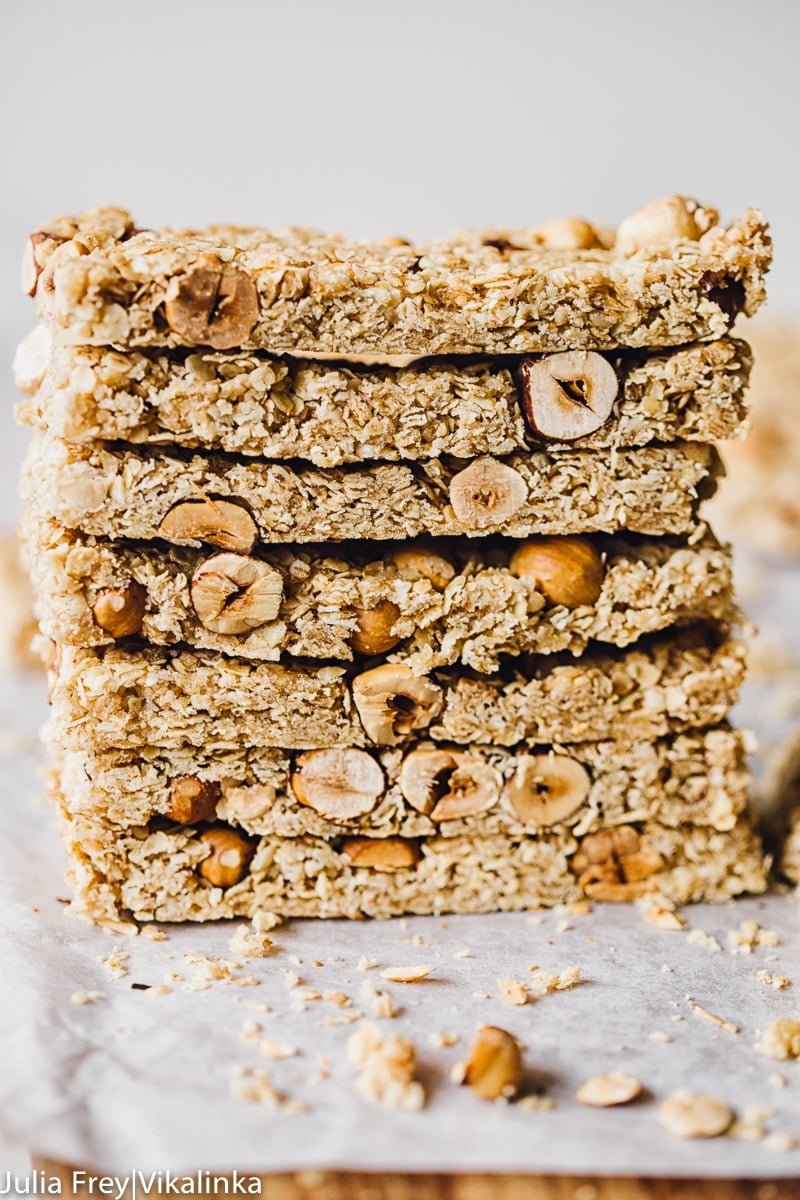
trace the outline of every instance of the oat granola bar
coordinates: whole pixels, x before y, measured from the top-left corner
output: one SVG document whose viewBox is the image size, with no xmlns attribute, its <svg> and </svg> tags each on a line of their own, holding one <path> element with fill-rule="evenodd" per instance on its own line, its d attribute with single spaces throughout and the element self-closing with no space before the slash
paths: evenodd
<svg viewBox="0 0 800 1200">
<path fill-rule="evenodd" d="M 610 741 L 510 750 L 481 745 L 459 746 L 418 738 L 403 747 L 369 751 L 355 747 L 307 750 L 292 755 L 281 750 L 240 747 L 218 755 L 184 746 L 166 753 L 146 746 L 137 752 L 94 754 L 78 749 L 60 755 L 59 772 L 63 802 L 73 815 L 129 828 L 160 821 L 185 826 L 220 821 L 248 835 L 288 838 L 310 835 L 329 839 L 352 834 L 375 837 L 524 835 L 569 828 L 577 836 L 611 826 L 652 819 L 672 828 L 688 823 L 730 830 L 746 806 L 749 788 L 744 736 L 724 725 L 645 743 Z"/>
<path fill-rule="evenodd" d="M 21 419 L 68 441 L 105 440 L 204 448 L 277 459 L 301 458 L 321 468 L 362 461 L 506 455 L 533 447 L 599 449 L 684 440 L 710 442 L 738 436 L 746 414 L 745 391 L 752 360 L 746 343 L 731 338 L 650 354 L 629 351 L 603 356 L 593 352 L 573 352 L 541 358 L 482 361 L 427 359 L 407 368 L 367 367 L 204 350 L 193 353 L 123 353 L 105 348 L 56 346 L 40 384 L 36 364 L 27 365 L 46 331 L 40 326 L 19 349 L 18 379 L 34 395 L 17 410 Z"/>
<path fill-rule="evenodd" d="M 409 538 L 423 534 L 481 536 L 496 532 L 514 537 L 626 530 L 654 535 L 688 533 L 696 527 L 699 498 L 712 493 L 719 464 L 714 449 L 694 442 L 601 454 L 583 451 L 537 452 L 500 459 L 474 459 L 468 466 L 457 460 L 434 459 L 418 464 L 318 469 L 286 464 L 141 450 L 68 445 L 52 438 L 36 438 L 25 469 L 24 490 L 35 515 L 96 536 L 137 539 L 161 538 L 180 544 L 210 543 L 227 550 L 249 553 L 256 541 L 301 543 L 359 538 L 374 540 Z"/>
<path fill-rule="evenodd" d="M 578 660 L 554 656 L 515 661 L 513 668 L 492 677 L 461 671 L 414 675 L 405 663 L 385 663 L 354 674 L 336 666 L 301 667 L 295 664 L 254 663 L 198 651 L 168 651 L 149 648 L 92 650 L 60 647 L 52 689 L 51 742 L 63 748 L 139 751 L 143 745 L 168 749 L 184 746 L 203 747 L 210 753 L 225 753 L 241 746 L 293 748 L 393 745 L 424 734 L 434 740 L 512 746 L 523 741 L 535 743 L 651 739 L 673 732 L 719 723 L 735 701 L 744 671 L 744 647 L 702 626 L 643 640 L 624 652 L 588 652 Z"/>
<path fill-rule="evenodd" d="M 482 354 L 679 345 L 723 336 L 740 310 L 751 315 L 763 300 L 763 279 L 772 255 L 763 215 L 754 209 L 725 227 L 712 209 L 673 195 L 633 214 L 612 235 L 585 222 L 569 221 L 533 230 L 487 230 L 413 246 L 398 238 L 366 244 L 297 229 L 282 232 L 225 226 L 183 231 L 137 230 L 125 210 L 103 209 L 46 223 L 29 240 L 24 261 L 24 285 L 61 340 L 75 344 L 263 349 L 273 353 Z"/>
<path fill-rule="evenodd" d="M 357 837 L 329 840 L 307 836 L 289 839 L 266 836 L 249 840 L 221 825 L 202 830 L 174 827 L 152 830 L 145 827 L 121 834 L 118 827 L 101 820 L 74 816 L 59 801 L 62 829 L 68 856 L 68 880 L 74 890 L 73 911 L 95 920 L 207 920 L 274 912 L 282 916 L 351 917 L 431 913 L 509 911 L 568 902 L 584 897 L 598 900 L 633 901 L 651 892 L 676 904 L 704 900 L 724 900 L 744 892 L 760 893 L 767 887 L 761 845 L 745 817 L 727 833 L 699 826 L 666 827 L 654 821 L 609 828 L 577 838 L 569 831 L 522 836 L 448 837 L 366 839 Z"/>
<path fill-rule="evenodd" d="M 731 554 L 709 534 L 695 543 L 598 535 L 580 539 L 542 538 L 521 542 L 498 539 L 391 544 L 341 547 L 273 548 L 246 555 L 144 543 L 127 544 L 68 533 L 56 525 L 31 523 L 26 536 L 26 559 L 37 594 L 37 612 L 43 632 L 58 643 L 98 647 L 137 634 L 153 645 L 185 645 L 261 661 L 275 661 L 284 656 L 350 661 L 362 654 L 388 653 L 422 671 L 459 662 L 487 673 L 497 669 L 502 655 L 583 651 L 591 640 L 624 647 L 646 633 L 702 619 L 733 620 Z"/>
</svg>

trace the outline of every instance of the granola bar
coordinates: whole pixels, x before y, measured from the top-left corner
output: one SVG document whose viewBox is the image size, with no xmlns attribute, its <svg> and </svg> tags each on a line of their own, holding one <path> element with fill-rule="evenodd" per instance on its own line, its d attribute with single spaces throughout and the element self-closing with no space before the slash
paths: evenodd
<svg viewBox="0 0 800 1200">
<path fill-rule="evenodd" d="M 627 352 L 602 356 L 594 352 L 568 353 L 535 360 L 424 360 L 407 368 L 367 367 L 225 352 L 126 354 L 104 348 L 56 346 L 38 390 L 17 411 L 21 419 L 68 441 L 105 440 L 204 448 L 277 459 L 302 458 L 321 468 L 363 461 L 508 455 L 547 443 L 549 449 L 628 447 L 685 440 L 710 442 L 739 435 L 746 414 L 745 393 L 751 362 L 749 347 L 737 339 L 727 338 L 659 353 Z M 39 383 L 35 369 L 27 376 L 23 364 L 17 374 L 27 390 Z M 31 354 L 42 334 L 36 329 Z"/>
<path fill-rule="evenodd" d="M 225 226 L 183 231 L 137 230 L 125 210 L 103 209 L 48 222 L 32 235 L 25 252 L 24 285 L 61 340 L 76 344 L 264 349 L 272 353 L 485 354 L 676 345 L 721 337 L 741 310 L 750 315 L 763 301 L 763 278 L 772 256 L 763 215 L 754 209 L 725 227 L 714 210 L 674 195 L 637 212 L 610 235 L 585 222 L 563 222 L 560 234 L 550 229 L 466 231 L 441 241 L 412 245 L 399 238 L 366 244 L 295 228 L 283 232 Z"/>
<path fill-rule="evenodd" d="M 379 557 L 371 546 L 260 549 L 255 555 L 103 541 L 49 524 L 34 524 L 27 530 L 26 559 L 37 593 L 37 612 L 43 632 L 58 643 L 100 647 L 137 633 L 152 645 L 185 645 L 266 662 L 286 656 L 351 661 L 362 651 L 388 653 L 422 671 L 459 662 L 487 673 L 497 669 L 502 655 L 583 651 L 591 640 L 624 647 L 646 633 L 701 619 L 733 619 L 730 553 L 709 534 L 695 543 L 595 535 L 585 539 L 545 538 L 521 542 L 493 539 L 478 543 L 462 540 L 381 545 Z"/>
<path fill-rule="evenodd" d="M 724 725 L 645 743 L 607 741 L 512 751 L 490 746 L 458 746 L 417 738 L 404 747 L 369 751 L 354 746 L 289 753 L 281 750 L 240 747 L 218 755 L 184 746 L 165 752 L 144 745 L 139 752 L 92 754 L 78 748 L 60 755 L 59 769 L 63 802 L 73 815 L 129 828 L 148 826 L 155 820 L 185 826 L 220 821 L 248 835 L 290 838 L 309 835 L 328 839 L 354 834 L 370 837 L 516 836 L 569 828 L 578 836 L 612 826 L 651 819 L 671 828 L 689 823 L 730 830 L 746 806 L 749 788 L 743 736 Z"/>
<path fill-rule="evenodd" d="M 569 831 L 520 836 L 396 838 L 245 838 L 226 827 L 137 829 L 124 833 L 106 821 L 75 816 L 59 803 L 75 912 L 94 920 L 182 921 L 250 917 L 263 909 L 284 916 L 349 917 L 458 912 L 510 911 L 573 901 L 585 896 L 599 900 L 632 901 L 652 892 L 674 903 L 726 899 L 744 892 L 761 892 L 767 887 L 761 845 L 745 817 L 727 833 L 689 824 L 674 829 L 652 821 L 614 827 L 577 838 Z"/>
<path fill-rule="evenodd" d="M 140 752 L 142 745 L 171 749 L 186 745 L 221 754 L 241 746 L 295 748 L 400 744 L 415 735 L 464 744 L 567 743 L 610 739 L 645 740 L 722 721 L 736 697 L 744 669 L 744 647 L 702 626 L 643 640 L 627 651 L 601 653 L 590 650 L 579 660 L 551 656 L 516 661 L 513 667 L 491 678 L 462 671 L 414 675 L 405 663 L 388 663 L 353 674 L 338 666 L 301 667 L 293 663 L 254 663 L 199 651 L 168 651 L 151 648 L 91 650 L 61 646 L 52 691 L 51 742 L 65 748 Z"/>
<path fill-rule="evenodd" d="M 655 535 L 688 533 L 696 528 L 699 499 L 713 491 L 719 461 L 712 448 L 695 443 L 619 451 L 607 456 L 584 451 L 543 452 L 473 460 L 468 466 L 457 460 L 434 459 L 418 464 L 318 469 L 286 464 L 208 456 L 74 445 L 36 437 L 25 470 L 24 488 L 34 514 L 101 537 L 148 539 L 160 537 L 179 544 L 211 543 L 227 550 L 249 553 L 256 541 L 301 543 L 359 538 L 375 540 L 410 538 L 423 534 L 480 536 L 495 532 L 514 537 L 621 530 Z"/>
</svg>

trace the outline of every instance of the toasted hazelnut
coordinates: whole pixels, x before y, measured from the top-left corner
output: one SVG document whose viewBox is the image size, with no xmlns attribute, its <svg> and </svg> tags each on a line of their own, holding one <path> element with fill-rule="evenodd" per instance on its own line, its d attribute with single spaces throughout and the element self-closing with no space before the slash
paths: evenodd
<svg viewBox="0 0 800 1200">
<path fill-rule="evenodd" d="M 399 837 L 374 838 L 362 837 L 345 838 L 341 845 L 341 851 L 350 861 L 354 867 L 382 870 L 392 870 L 409 869 L 415 867 L 422 856 L 417 842 Z"/>
<path fill-rule="evenodd" d="M 425 676 L 416 676 L 406 664 L 387 663 L 362 673 L 354 678 L 352 685 L 353 698 L 362 724 L 369 737 L 378 745 L 396 745 L 415 730 L 425 728 L 441 710 L 443 698 L 441 689 Z"/>
<path fill-rule="evenodd" d="M 169 800 L 165 815 L 175 822 L 185 825 L 189 825 L 212 820 L 215 816 L 217 804 L 221 796 L 221 785 L 216 782 L 204 780 L 192 775 L 175 777 L 170 784 Z"/>
<path fill-rule="evenodd" d="M 591 541 L 578 536 L 537 536 L 522 542 L 509 561 L 509 570 L 516 576 L 527 580 L 553 604 L 571 609 L 594 605 L 601 594 L 605 569 L 602 556 Z"/>
<path fill-rule="evenodd" d="M 168 325 L 186 345 L 207 345 L 219 350 L 239 347 L 252 331 L 259 315 L 258 293 L 252 279 L 238 267 L 223 263 L 209 254 L 200 258 L 183 274 L 172 278 L 166 293 L 164 312 Z"/>
<path fill-rule="evenodd" d="M 210 854 L 198 864 L 198 870 L 201 876 L 215 887 L 227 888 L 239 883 L 245 876 L 256 849 L 256 841 L 225 825 L 217 825 L 203 831 L 199 836 L 198 840 L 210 848 Z"/>
<path fill-rule="evenodd" d="M 556 218 L 539 226 L 533 231 L 536 240 L 550 247 L 567 250 L 581 250 L 601 247 L 602 243 L 594 226 L 582 218 L 570 217 L 572 218 Z"/>
<path fill-rule="evenodd" d="M 226 550 L 248 553 L 252 548 L 259 534 L 256 524 L 247 508 L 231 499 L 206 497 L 206 498 L 180 501 L 171 507 L 158 525 L 158 532 L 168 540 L 182 543 L 201 541 L 214 545 Z"/>
<path fill-rule="evenodd" d="M 618 227 L 615 246 L 619 253 L 628 256 L 644 249 L 666 245 L 677 240 L 697 240 L 719 220 L 716 210 L 702 208 L 697 201 L 677 195 L 671 195 L 646 205 L 627 217 Z"/>
<path fill-rule="evenodd" d="M 584 837 L 578 850 L 572 858 L 571 866 L 577 875 L 577 883 L 589 897 L 600 901 L 625 902 L 636 899 L 652 889 L 647 881 L 665 865 L 660 853 L 643 840 L 633 826 L 621 826 Z"/>
<path fill-rule="evenodd" d="M 444 590 L 455 576 L 456 570 L 452 563 L 441 554 L 421 546 L 416 546 L 412 544 L 397 550 L 391 554 L 390 558 L 402 579 L 412 582 L 424 579 L 440 590 Z"/>
<path fill-rule="evenodd" d="M 493 767 L 478 755 L 470 752 L 429 747 L 415 749 L 404 759 L 399 776 L 399 785 L 404 798 L 418 811 L 438 822 L 457 819 L 478 814 L 491 808 L 499 797 L 501 788 L 501 777 Z"/>
<path fill-rule="evenodd" d="M 321 815 L 331 820 L 348 821 L 371 812 L 386 788 L 382 768 L 368 752 L 354 748 L 313 749 L 300 755 L 295 759 L 291 776 L 291 787 L 299 802 L 312 808 Z"/>
<path fill-rule="evenodd" d="M 574 441 L 592 434 L 603 426 L 611 414 L 618 391 L 618 380 L 615 370 L 608 360 L 596 352 L 577 350 L 547 356 L 541 359 L 524 359 L 519 367 L 520 399 L 522 411 L 528 425 L 534 434 L 543 439 L 559 441 Z"/>
<path fill-rule="evenodd" d="M 384 653 L 397 644 L 401 639 L 390 632 L 400 616 L 400 609 L 389 600 L 383 600 L 374 609 L 356 609 L 357 629 L 350 635 L 349 642 L 353 650 L 364 655 L 372 655 Z"/>
<path fill-rule="evenodd" d="M 52 344 L 51 336 L 46 325 L 38 324 L 19 343 L 13 359 L 13 370 L 16 386 L 25 394 L 32 395 L 38 390 L 48 367 Z"/>
<path fill-rule="evenodd" d="M 727 1131 L 733 1122 L 733 1113 L 727 1104 L 717 1098 L 687 1089 L 683 1089 L 668 1097 L 662 1104 L 659 1111 L 659 1119 L 668 1131 L 676 1136 L 687 1138 L 707 1138 L 719 1136 Z"/>
<path fill-rule="evenodd" d="M 48 259 L 54 250 L 64 242 L 65 238 L 43 231 L 35 231 L 28 237 L 23 254 L 21 269 L 21 284 L 24 293 L 31 297 L 35 295 L 41 274 L 47 264 Z"/>
<path fill-rule="evenodd" d="M 147 594 L 145 587 L 136 581 L 132 581 L 123 589 L 105 589 L 100 592 L 92 607 L 93 616 L 98 626 L 116 639 L 133 636 L 141 631 L 146 606 Z"/>
<path fill-rule="evenodd" d="M 567 819 L 583 805 L 591 790 L 591 779 L 584 766 L 575 759 L 550 752 L 533 755 L 522 755 L 518 758 L 515 773 L 507 786 L 506 795 L 510 807 L 522 823 L 537 827 L 553 826 Z"/>
<path fill-rule="evenodd" d="M 527 487 L 523 478 L 515 469 L 489 456 L 475 460 L 466 468 L 452 477 L 449 487 L 449 497 L 457 520 L 467 528 L 479 529 L 501 524 L 509 519 L 525 503 L 527 496 Z"/>
<path fill-rule="evenodd" d="M 197 616 L 205 627 L 214 632 L 232 635 L 246 633 L 276 618 L 279 611 L 283 592 L 283 581 L 280 573 L 268 564 L 248 556 L 229 552 L 215 555 L 199 565 L 193 574 L 190 586 L 191 600 Z"/>
<path fill-rule="evenodd" d="M 522 1077 L 522 1056 L 519 1044 L 512 1034 L 499 1027 L 485 1025 L 480 1027 L 465 1062 L 457 1066 L 454 1076 L 457 1082 L 469 1086 L 480 1098 L 491 1101 L 511 1097 L 518 1091 Z"/>
</svg>

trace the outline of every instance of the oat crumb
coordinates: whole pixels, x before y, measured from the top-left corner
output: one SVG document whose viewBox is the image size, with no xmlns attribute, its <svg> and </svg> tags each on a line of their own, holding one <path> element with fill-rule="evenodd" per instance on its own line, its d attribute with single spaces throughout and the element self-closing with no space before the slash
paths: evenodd
<svg viewBox="0 0 800 1200">
<path fill-rule="evenodd" d="M 459 1042 L 459 1034 L 453 1032 L 437 1031 L 432 1031 L 428 1036 L 430 1043 L 435 1047 L 440 1049 L 453 1047 Z"/>
<path fill-rule="evenodd" d="M 429 977 L 433 969 L 433 965 L 417 965 L 408 967 L 391 967 L 387 968 L 380 973 L 382 978 L 388 981 L 398 983 L 414 983 L 425 979 Z"/>
<path fill-rule="evenodd" d="M 360 989 L 361 996 L 371 1007 L 373 1017 L 388 1019 L 395 1017 L 396 1013 L 390 993 L 384 990 L 379 990 L 369 981 L 365 980 Z"/>
<path fill-rule="evenodd" d="M 670 1043 L 672 1040 L 671 1036 L 665 1032 L 656 1030 L 648 1034 L 648 1039 L 654 1042 L 661 1043 Z"/>
<path fill-rule="evenodd" d="M 555 1101 L 549 1097 L 534 1095 L 528 1095 L 519 1099 L 516 1106 L 525 1112 L 535 1112 L 548 1111 L 555 1108 Z"/>
<path fill-rule="evenodd" d="M 741 922 L 737 929 L 729 931 L 727 936 L 733 953 L 750 954 L 758 947 L 774 947 L 780 944 L 780 940 L 776 931 L 764 929 L 755 920 L 746 920 Z"/>
<path fill-rule="evenodd" d="M 348 1060 L 357 1073 L 355 1087 L 359 1095 L 369 1102 L 393 1109 L 418 1110 L 424 1106 L 425 1096 L 421 1083 L 415 1079 L 416 1065 L 416 1054 L 413 1044 L 407 1039 L 396 1034 L 384 1039 L 376 1026 L 366 1023 L 350 1036 L 347 1045 Z"/>
<path fill-rule="evenodd" d="M 791 980 L 785 976 L 772 974 L 765 970 L 758 970 L 756 977 L 758 981 L 777 990 L 785 989 L 791 985 Z"/>
<path fill-rule="evenodd" d="M 524 982 L 513 978 L 501 978 L 496 981 L 497 986 L 502 998 L 512 1005 L 519 1006 L 526 1004 L 528 997 L 528 987 Z"/>
<path fill-rule="evenodd" d="M 800 1020 L 789 1018 L 781 1018 L 772 1022 L 762 1034 L 757 1046 L 761 1053 L 778 1060 L 800 1059 Z"/>
<path fill-rule="evenodd" d="M 253 915 L 251 919 L 251 923 L 254 930 L 259 933 L 268 933 L 282 924 L 284 919 L 274 912 L 264 910 L 258 910 Z"/>
<path fill-rule="evenodd" d="M 75 1005 L 83 1006 L 92 1004 L 105 999 L 105 994 L 99 991 L 77 991 L 73 993 L 70 998 L 70 1002 Z"/>
<path fill-rule="evenodd" d="M 690 930 L 687 935 L 687 939 L 691 944 L 696 945 L 715 953 L 722 951 L 722 945 L 714 936 L 699 928 L 695 928 Z"/>
<path fill-rule="evenodd" d="M 374 968 L 377 964 L 377 960 L 368 956 L 362 955 L 357 964 L 357 971 L 366 972 Z"/>
</svg>

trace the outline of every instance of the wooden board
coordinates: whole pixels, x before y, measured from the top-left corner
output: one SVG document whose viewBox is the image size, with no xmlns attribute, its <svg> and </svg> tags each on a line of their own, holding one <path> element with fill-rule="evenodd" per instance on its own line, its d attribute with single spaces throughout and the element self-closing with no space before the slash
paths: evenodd
<svg viewBox="0 0 800 1200">
<path fill-rule="evenodd" d="M 800 1180 L 745 1181 L 644 1179 L 640 1178 L 536 1177 L 484 1175 L 413 1175 L 307 1172 L 293 1175 L 260 1176 L 262 1200 L 800 1200 Z M 71 1168 L 34 1156 L 34 1168 L 61 1179 L 64 1196 L 89 1197 L 85 1189 L 72 1190 Z"/>
</svg>

